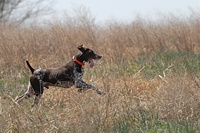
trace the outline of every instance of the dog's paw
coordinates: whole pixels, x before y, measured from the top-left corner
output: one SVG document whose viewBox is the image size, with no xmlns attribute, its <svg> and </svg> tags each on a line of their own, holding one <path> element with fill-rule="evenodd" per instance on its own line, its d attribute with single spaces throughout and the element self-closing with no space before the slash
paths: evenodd
<svg viewBox="0 0 200 133">
<path fill-rule="evenodd" d="M 104 95 L 105 93 L 99 89 L 95 91 L 97 92 L 97 93 L 101 95 Z"/>
</svg>

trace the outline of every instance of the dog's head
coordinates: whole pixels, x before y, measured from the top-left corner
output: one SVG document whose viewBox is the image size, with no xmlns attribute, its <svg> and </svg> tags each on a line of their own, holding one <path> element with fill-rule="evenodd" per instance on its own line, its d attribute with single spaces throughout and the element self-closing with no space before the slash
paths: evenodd
<svg viewBox="0 0 200 133">
<path fill-rule="evenodd" d="M 81 58 L 82 56 L 82 60 L 87 62 L 91 65 L 89 66 L 92 67 L 94 66 L 94 64 L 93 60 L 98 60 L 103 56 L 101 56 L 97 54 L 92 50 L 88 48 L 83 45 L 81 45 L 77 48 L 82 52 Z"/>
</svg>

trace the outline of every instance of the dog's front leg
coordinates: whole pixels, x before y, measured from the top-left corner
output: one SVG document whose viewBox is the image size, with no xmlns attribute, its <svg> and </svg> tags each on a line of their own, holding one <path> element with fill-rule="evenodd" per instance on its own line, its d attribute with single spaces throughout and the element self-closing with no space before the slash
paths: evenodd
<svg viewBox="0 0 200 133">
<path fill-rule="evenodd" d="M 83 73 L 78 72 L 75 70 L 74 69 L 75 81 L 75 87 L 77 88 L 81 88 L 77 91 L 81 92 L 87 89 L 91 89 L 95 90 L 98 94 L 103 94 L 103 92 L 101 90 L 90 84 L 88 84 L 82 80 L 82 77 Z"/>
<path fill-rule="evenodd" d="M 91 85 L 91 88 L 97 92 L 97 93 L 101 95 L 102 93 L 103 95 L 103 91 L 95 87 L 96 86 Z"/>
<path fill-rule="evenodd" d="M 87 89 L 91 89 L 95 90 L 98 94 L 103 94 L 103 92 L 101 90 L 90 84 L 88 84 L 82 80 L 78 79 L 80 80 L 76 80 L 75 83 L 75 87 L 77 88 L 81 88 L 77 91 L 80 92 L 82 92 Z"/>
</svg>

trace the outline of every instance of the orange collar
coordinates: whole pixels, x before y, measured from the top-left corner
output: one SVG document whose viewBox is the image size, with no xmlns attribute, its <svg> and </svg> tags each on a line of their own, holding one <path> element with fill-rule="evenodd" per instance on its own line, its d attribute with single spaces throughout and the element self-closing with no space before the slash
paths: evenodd
<svg viewBox="0 0 200 133">
<path fill-rule="evenodd" d="M 74 60 L 76 63 L 82 66 L 84 66 L 84 63 L 81 62 L 76 59 L 77 60 Z"/>
</svg>

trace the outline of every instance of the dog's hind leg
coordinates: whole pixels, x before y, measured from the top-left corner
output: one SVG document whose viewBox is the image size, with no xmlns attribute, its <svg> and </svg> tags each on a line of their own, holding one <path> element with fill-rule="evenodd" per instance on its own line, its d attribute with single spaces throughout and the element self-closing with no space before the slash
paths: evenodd
<svg viewBox="0 0 200 133">
<path fill-rule="evenodd" d="M 32 105 L 33 108 L 37 103 L 38 105 L 39 100 L 41 97 L 43 93 L 44 89 L 43 84 L 42 85 L 43 81 L 42 80 L 38 80 L 38 78 L 33 76 L 30 78 L 30 82 L 32 86 L 35 93 L 35 96 L 34 101 Z"/>
<path fill-rule="evenodd" d="M 33 107 L 38 104 L 40 99 L 42 95 L 43 94 L 36 94 L 34 100 L 33 105 L 32 103 L 32 107 Z"/>
<path fill-rule="evenodd" d="M 34 91 L 29 81 L 28 89 L 24 94 L 16 99 L 15 100 L 16 103 L 19 103 L 24 99 L 30 98 L 34 93 Z"/>
</svg>

